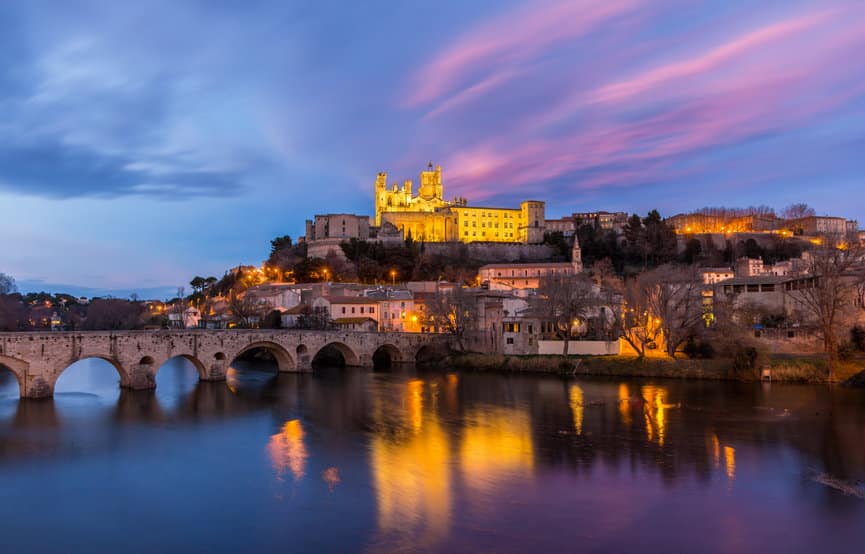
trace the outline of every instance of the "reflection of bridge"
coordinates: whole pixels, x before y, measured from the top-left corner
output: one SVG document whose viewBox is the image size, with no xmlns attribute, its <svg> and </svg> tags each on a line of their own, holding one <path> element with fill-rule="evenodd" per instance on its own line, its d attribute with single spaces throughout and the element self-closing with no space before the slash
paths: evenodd
<svg viewBox="0 0 865 554">
<path fill-rule="evenodd" d="M 135 389 L 156 388 L 156 372 L 169 358 L 182 357 L 194 363 L 201 380 L 224 380 L 229 365 L 237 357 L 254 349 L 264 349 L 274 357 L 281 372 L 309 372 L 317 355 L 328 352 L 341 356 L 347 366 L 373 367 L 375 359 L 390 363 L 414 362 L 425 350 L 445 345 L 445 339 L 442 335 L 329 331 L 232 330 L 196 330 L 191 331 L 139 331 L 0 333 L 0 365 L 7 367 L 17 376 L 21 397 L 38 398 L 52 396 L 55 383 L 63 371 L 74 362 L 87 358 L 98 358 L 110 362 L 120 374 L 120 386 Z"/>
</svg>

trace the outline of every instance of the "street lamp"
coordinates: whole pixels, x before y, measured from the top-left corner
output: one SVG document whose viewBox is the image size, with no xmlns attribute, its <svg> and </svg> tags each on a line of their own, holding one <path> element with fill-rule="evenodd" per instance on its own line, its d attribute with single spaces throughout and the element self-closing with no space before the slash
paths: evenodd
<svg viewBox="0 0 865 554">
<path fill-rule="evenodd" d="M 396 273 L 397 273 L 395 269 L 390 270 L 390 274 L 392 278 L 392 285 L 395 285 L 395 281 Z"/>
</svg>

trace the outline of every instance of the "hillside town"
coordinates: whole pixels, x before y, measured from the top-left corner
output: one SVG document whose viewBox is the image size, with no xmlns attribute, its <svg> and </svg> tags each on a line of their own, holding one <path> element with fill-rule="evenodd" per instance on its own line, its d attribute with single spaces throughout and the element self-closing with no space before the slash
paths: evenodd
<svg viewBox="0 0 865 554">
<path fill-rule="evenodd" d="M 865 345 L 865 268 L 862 256 L 863 235 L 856 221 L 818 215 L 806 205 L 792 205 L 778 215 L 771 208 L 709 209 L 663 218 L 654 210 L 644 217 L 618 212 L 598 211 L 545 220 L 545 202 L 525 199 L 517 208 L 496 208 L 470 205 L 464 197 L 445 201 L 441 167 L 430 164 L 421 174 L 416 194 L 411 179 L 388 187 L 386 172 L 375 177 L 375 215 L 340 213 L 318 214 L 306 222 L 306 235 L 295 241 L 286 236 L 273 239 L 270 257 L 259 266 L 237 266 L 220 278 L 194 277 L 189 294 L 181 287 L 173 300 L 90 299 L 44 293 L 20 295 L 7 285 L 0 309 L 0 328 L 7 330 L 47 329 L 280 328 L 452 334 L 461 350 L 510 355 L 564 354 L 710 357 L 752 345 L 773 353 L 825 353 L 834 358 Z"/>
</svg>

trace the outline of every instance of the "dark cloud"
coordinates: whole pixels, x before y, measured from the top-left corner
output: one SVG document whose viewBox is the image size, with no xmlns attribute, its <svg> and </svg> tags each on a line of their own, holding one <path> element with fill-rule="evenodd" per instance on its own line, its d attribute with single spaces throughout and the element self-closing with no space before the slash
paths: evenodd
<svg viewBox="0 0 865 554">
<path fill-rule="evenodd" d="M 0 148 L 0 190 L 26 194 L 65 198 L 83 196 L 114 197 L 128 195 L 147 195 L 171 198 L 186 198 L 192 196 L 229 196 L 241 192 L 238 175 L 201 172 L 178 172 L 158 175 L 128 168 L 132 160 L 97 155 L 90 151 L 52 143 L 41 143 L 36 145 L 5 147 Z"/>
</svg>

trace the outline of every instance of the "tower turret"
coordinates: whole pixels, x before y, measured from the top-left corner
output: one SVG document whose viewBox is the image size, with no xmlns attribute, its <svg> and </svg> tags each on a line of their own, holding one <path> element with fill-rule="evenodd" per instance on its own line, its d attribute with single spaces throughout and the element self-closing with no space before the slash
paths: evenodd
<svg viewBox="0 0 865 554">
<path fill-rule="evenodd" d="M 375 224 L 376 226 L 380 225 L 381 219 L 381 214 L 385 207 L 387 202 L 387 172 L 379 172 L 376 177 L 375 186 Z"/>
<path fill-rule="evenodd" d="M 571 264 L 573 268 L 575 273 L 581 273 L 583 270 L 583 265 L 581 257 L 581 249 L 578 238 L 576 234 L 574 234 L 574 241 L 571 253 Z"/>
</svg>

